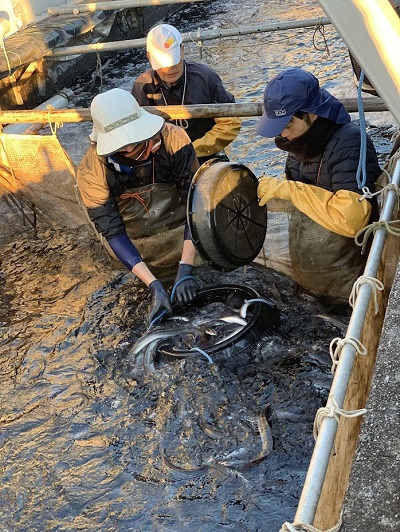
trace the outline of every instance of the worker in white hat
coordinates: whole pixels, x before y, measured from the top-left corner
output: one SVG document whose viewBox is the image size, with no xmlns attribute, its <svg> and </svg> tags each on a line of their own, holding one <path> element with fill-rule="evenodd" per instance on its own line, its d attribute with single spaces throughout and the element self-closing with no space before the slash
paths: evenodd
<svg viewBox="0 0 400 532">
<path fill-rule="evenodd" d="M 152 68 L 138 77 L 133 86 L 132 93 L 140 105 L 153 106 L 228 103 L 234 103 L 234 96 L 225 89 L 219 76 L 209 67 L 203 64 L 185 61 L 181 34 L 175 27 L 168 24 L 160 24 L 149 31 L 147 38 L 147 55 Z M 241 122 L 239 118 L 209 118 L 180 120 L 176 122 L 186 129 L 196 151 L 200 164 L 209 159 L 217 157 L 223 160 L 228 160 L 224 150 L 239 134 Z"/>
<path fill-rule="evenodd" d="M 94 97 L 91 106 L 93 128 L 90 138 L 92 142 L 78 168 L 77 177 L 78 186 L 89 216 L 97 231 L 104 237 L 115 256 L 151 289 L 152 299 L 149 317 L 150 325 L 158 320 L 163 314 L 172 312 L 170 299 L 162 284 L 157 278 L 157 272 L 163 272 L 174 267 L 178 269 L 173 291 L 176 302 L 182 306 L 190 302 L 197 294 L 197 281 L 193 276 L 193 268 L 197 254 L 186 224 L 186 200 L 191 180 L 199 165 L 194 149 L 185 131 L 181 128 L 165 122 L 161 116 L 149 113 L 140 107 L 134 97 L 126 90 L 116 88 Z"/>
</svg>

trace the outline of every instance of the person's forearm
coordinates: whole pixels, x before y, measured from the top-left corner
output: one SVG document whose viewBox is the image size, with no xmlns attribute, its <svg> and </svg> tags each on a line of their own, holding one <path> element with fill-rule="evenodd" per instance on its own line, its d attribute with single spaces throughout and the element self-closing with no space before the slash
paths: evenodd
<svg viewBox="0 0 400 532">
<path fill-rule="evenodd" d="M 194 265 L 194 264 L 197 254 L 196 248 L 194 246 L 193 242 L 190 240 L 184 240 L 183 249 L 181 259 L 184 263 Z"/>
<path fill-rule="evenodd" d="M 272 177 L 264 177 L 259 180 L 257 193 L 260 199 L 259 204 L 264 205 L 271 199 L 275 198 L 292 202 L 294 206 L 311 218 L 316 223 L 337 234 L 352 238 L 368 223 L 371 212 L 371 204 L 365 199 L 360 201 L 361 196 L 355 192 L 343 189 L 334 193 L 317 186 L 303 183 L 299 181 L 291 181 L 279 179 Z"/>
<path fill-rule="evenodd" d="M 145 262 L 140 262 L 134 266 L 131 271 L 147 286 L 153 281 L 157 279 L 156 278 L 151 272 L 147 266 Z"/>
<path fill-rule="evenodd" d="M 196 151 L 196 155 L 199 157 L 203 157 L 208 155 L 217 153 L 221 151 L 233 141 L 237 136 L 240 130 L 241 123 L 239 119 L 233 118 L 216 118 L 214 127 L 210 130 L 202 137 L 193 141 L 193 145 Z"/>
<path fill-rule="evenodd" d="M 147 266 L 143 261 L 140 253 L 126 234 L 122 234 L 109 240 L 108 242 L 111 248 L 119 260 L 147 286 L 156 279 L 150 271 Z"/>
</svg>

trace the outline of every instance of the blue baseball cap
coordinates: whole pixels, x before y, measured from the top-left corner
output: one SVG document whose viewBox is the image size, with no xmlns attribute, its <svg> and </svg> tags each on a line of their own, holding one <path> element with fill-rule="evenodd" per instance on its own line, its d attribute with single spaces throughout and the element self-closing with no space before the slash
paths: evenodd
<svg viewBox="0 0 400 532">
<path fill-rule="evenodd" d="M 256 126 L 256 134 L 270 138 L 278 136 L 286 127 L 295 113 L 301 111 L 311 113 L 329 119 L 338 124 L 350 122 L 351 118 L 341 102 L 324 89 L 320 88 L 318 79 L 312 74 L 299 68 L 290 68 L 275 76 L 267 85 L 264 92 L 264 111 Z"/>
</svg>

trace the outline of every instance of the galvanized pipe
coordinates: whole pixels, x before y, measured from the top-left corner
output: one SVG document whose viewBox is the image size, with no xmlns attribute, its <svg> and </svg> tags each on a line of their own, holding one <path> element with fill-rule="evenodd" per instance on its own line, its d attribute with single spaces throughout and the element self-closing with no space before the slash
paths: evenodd
<svg viewBox="0 0 400 532">
<path fill-rule="evenodd" d="M 67 106 L 74 94 L 72 90 L 65 88 L 48 100 L 33 109 L 36 110 L 45 110 L 51 108 L 60 109 Z M 30 134 L 35 133 L 48 123 L 48 115 L 49 111 L 47 110 L 47 117 L 43 119 L 42 123 L 22 123 L 15 123 L 7 125 L 3 128 L 2 133 L 11 134 Z"/>
<path fill-rule="evenodd" d="M 249 102 L 247 103 L 205 104 L 199 104 L 180 106 L 143 106 L 144 109 L 153 114 L 160 114 L 167 119 L 215 118 L 218 117 L 257 117 L 261 115 L 263 111 L 263 103 Z M 42 110 L 18 110 L 4 111 L 0 110 L 0 124 L 23 123 L 38 123 L 48 122 L 50 118 L 52 122 L 77 122 L 92 121 L 90 109 L 86 108 L 77 109 L 55 110 L 50 112 Z M 378 98 L 371 98 L 363 101 L 364 112 L 386 111 L 388 107 Z M 353 98 L 345 99 L 340 100 L 349 112 L 358 112 L 357 99 Z"/>
<path fill-rule="evenodd" d="M 313 524 L 323 485 L 338 425 L 336 420 L 331 417 L 325 417 L 322 421 L 302 492 L 294 521 L 298 523 Z M 335 399 L 339 408 L 343 408 L 344 401 L 352 370 L 354 361 L 357 351 L 351 344 L 346 343 L 341 350 L 340 356 L 327 403 L 329 406 L 331 397 Z M 347 331 L 346 337 L 360 339 L 368 307 L 372 294 L 372 287 L 368 282 L 360 285 Z M 382 228 L 376 231 L 371 247 L 364 273 L 365 276 L 376 278 L 387 234 L 386 229 Z M 383 208 L 380 218 L 381 221 L 390 221 L 397 198 L 396 190 L 389 190 Z M 400 161 L 397 161 L 392 181 L 395 185 L 400 186 Z"/>
<path fill-rule="evenodd" d="M 199 43 L 203 41 L 235 36 L 286 30 L 299 28 L 314 27 L 331 24 L 329 18 L 315 18 L 313 19 L 266 24 L 259 26 L 253 26 L 220 30 L 213 30 L 203 31 L 199 28 L 196 32 L 186 33 L 182 34 L 182 42 L 192 42 Z M 106 52 L 117 51 L 123 49 L 137 49 L 146 47 L 146 38 L 137 39 L 85 45 L 66 47 L 60 47 L 55 49 L 45 56 L 45 59 L 51 59 L 55 57 L 84 54 L 98 52 Z"/>
<path fill-rule="evenodd" d="M 112 1 L 111 1 L 76 4 L 67 6 L 49 7 L 47 11 L 50 15 L 70 14 L 79 15 L 77 14 L 107 10 L 114 10 L 145 7 L 149 6 L 164 5 L 179 3 L 201 2 L 205 0 L 118 0 Z"/>
</svg>

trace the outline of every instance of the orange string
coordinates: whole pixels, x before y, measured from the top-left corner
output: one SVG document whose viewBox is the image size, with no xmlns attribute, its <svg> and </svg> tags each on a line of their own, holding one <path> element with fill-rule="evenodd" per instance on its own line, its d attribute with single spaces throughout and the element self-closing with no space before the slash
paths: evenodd
<svg viewBox="0 0 400 532">
<path fill-rule="evenodd" d="M 141 196 L 139 192 L 135 192 L 137 193 L 124 193 L 120 195 L 121 200 L 122 199 L 126 199 L 131 198 L 138 200 L 142 205 L 146 211 L 148 216 L 150 214 L 145 202 L 145 201 Z M 141 192 L 142 193 L 151 192 L 153 189 L 153 187 L 149 189 Z"/>
</svg>

